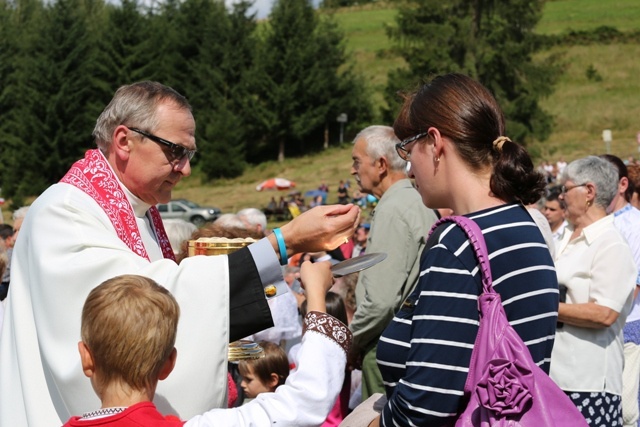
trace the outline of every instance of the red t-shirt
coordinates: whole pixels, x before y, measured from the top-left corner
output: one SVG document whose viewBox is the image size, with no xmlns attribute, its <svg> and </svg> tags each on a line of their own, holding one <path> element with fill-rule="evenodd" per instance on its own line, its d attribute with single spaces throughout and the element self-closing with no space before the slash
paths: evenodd
<svg viewBox="0 0 640 427">
<path fill-rule="evenodd" d="M 185 422 L 180 420 L 177 416 L 171 415 L 165 417 L 158 411 L 152 402 L 142 402 L 131 406 L 119 413 L 105 417 L 86 420 L 81 420 L 81 417 L 77 416 L 72 417 L 63 427 L 92 427 L 96 426 L 125 427 L 182 427 Z"/>
</svg>

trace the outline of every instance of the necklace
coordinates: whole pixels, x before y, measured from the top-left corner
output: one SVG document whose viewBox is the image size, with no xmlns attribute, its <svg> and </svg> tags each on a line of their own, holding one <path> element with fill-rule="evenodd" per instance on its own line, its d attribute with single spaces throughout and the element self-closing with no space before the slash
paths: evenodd
<svg viewBox="0 0 640 427">
<path fill-rule="evenodd" d="M 105 417 L 120 413 L 127 409 L 126 407 L 113 407 L 109 408 L 104 408 L 90 412 L 83 413 L 82 419 L 93 419 Z"/>
</svg>

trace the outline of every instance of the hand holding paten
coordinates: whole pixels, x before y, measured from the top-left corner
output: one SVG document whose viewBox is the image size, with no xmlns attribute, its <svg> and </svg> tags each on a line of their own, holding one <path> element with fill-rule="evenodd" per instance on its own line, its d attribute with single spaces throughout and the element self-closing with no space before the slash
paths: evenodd
<svg viewBox="0 0 640 427">
<path fill-rule="evenodd" d="M 315 207 L 305 212 L 280 228 L 285 241 L 288 255 L 304 252 L 315 252 L 333 250 L 353 235 L 360 218 L 360 208 L 351 204 L 346 205 L 327 205 Z M 277 253 L 278 248 L 275 236 L 270 235 L 269 239 Z"/>
</svg>

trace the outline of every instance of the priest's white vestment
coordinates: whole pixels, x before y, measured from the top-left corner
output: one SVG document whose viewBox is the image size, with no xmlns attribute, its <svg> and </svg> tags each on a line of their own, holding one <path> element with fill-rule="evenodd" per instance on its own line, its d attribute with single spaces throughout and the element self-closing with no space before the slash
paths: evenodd
<svg viewBox="0 0 640 427">
<path fill-rule="evenodd" d="M 0 426 L 61 426 L 71 415 L 80 414 L 88 408 L 100 408 L 100 403 L 81 367 L 76 343 L 80 340 L 80 321 L 82 306 L 90 290 L 105 280 L 121 274 L 138 274 L 152 278 L 165 287 L 174 295 L 181 307 L 181 314 L 176 345 L 179 355 L 176 367 L 168 379 L 159 383 L 154 401 L 163 414 L 175 414 L 184 420 L 212 408 L 226 406 L 227 376 L 227 353 L 229 337 L 229 273 L 228 256 L 186 258 L 179 266 L 172 260 L 164 259 L 150 221 L 145 215 L 150 206 L 126 191 L 126 197 L 131 204 L 149 260 L 134 253 L 115 233 L 113 224 L 103 209 L 88 195 L 74 186 L 59 182 L 46 190 L 30 207 L 14 249 L 10 290 L 0 340 Z M 265 277 L 260 269 L 262 283 L 282 280 L 276 255 L 266 239 L 251 246 L 251 254 L 268 258 L 270 273 L 277 272 L 274 277 Z"/>
</svg>

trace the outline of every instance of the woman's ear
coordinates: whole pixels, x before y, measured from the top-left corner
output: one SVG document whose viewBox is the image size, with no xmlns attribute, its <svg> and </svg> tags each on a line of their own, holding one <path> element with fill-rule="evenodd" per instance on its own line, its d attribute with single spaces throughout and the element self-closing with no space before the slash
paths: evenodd
<svg viewBox="0 0 640 427">
<path fill-rule="evenodd" d="M 438 159 L 442 156 L 444 147 L 444 142 L 443 138 L 438 129 L 434 127 L 430 127 L 427 131 L 427 137 L 430 141 L 430 144 L 433 145 L 434 154 L 434 158 Z"/>
<path fill-rule="evenodd" d="M 85 375 L 89 378 L 93 376 L 95 372 L 95 366 L 92 354 L 91 354 L 90 350 L 82 340 L 78 344 L 78 348 L 80 355 L 82 368 Z"/>
<path fill-rule="evenodd" d="M 158 378 L 160 380 L 166 379 L 173 370 L 177 359 L 177 349 L 174 347 L 168 358 L 165 362 L 159 373 Z"/>
</svg>

